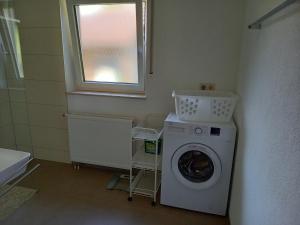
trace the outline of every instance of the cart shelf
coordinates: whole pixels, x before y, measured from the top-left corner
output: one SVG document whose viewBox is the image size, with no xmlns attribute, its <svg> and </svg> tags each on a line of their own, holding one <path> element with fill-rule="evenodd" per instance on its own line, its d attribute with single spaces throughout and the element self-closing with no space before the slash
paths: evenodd
<svg viewBox="0 0 300 225">
<path fill-rule="evenodd" d="M 155 159 L 156 155 L 154 154 L 146 153 L 144 149 L 142 148 L 141 148 L 137 150 L 132 159 L 132 166 L 133 168 L 144 169 L 153 170 L 158 169 L 161 161 L 161 156 L 159 155 L 157 155 L 157 162 L 155 167 Z"/>
<path fill-rule="evenodd" d="M 153 190 L 154 181 L 155 175 L 154 171 L 150 171 L 140 170 L 139 172 L 132 183 L 132 193 L 136 195 L 140 195 L 150 197 L 152 197 L 152 199 L 157 192 L 160 186 L 160 174 L 158 174 L 159 178 L 157 181 L 155 190 Z"/>
<path fill-rule="evenodd" d="M 158 140 L 161 136 L 163 131 L 163 129 L 158 130 L 150 128 L 136 127 L 135 126 L 132 130 L 132 138 L 138 140 L 145 140 L 154 141 Z"/>
</svg>

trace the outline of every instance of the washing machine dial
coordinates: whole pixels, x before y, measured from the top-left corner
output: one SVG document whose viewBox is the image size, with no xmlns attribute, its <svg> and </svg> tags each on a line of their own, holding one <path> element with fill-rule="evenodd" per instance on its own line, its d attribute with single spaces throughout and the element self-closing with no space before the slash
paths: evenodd
<svg viewBox="0 0 300 225">
<path fill-rule="evenodd" d="M 202 128 L 198 127 L 197 126 L 194 130 L 194 133 L 197 135 L 201 135 L 203 132 Z"/>
</svg>

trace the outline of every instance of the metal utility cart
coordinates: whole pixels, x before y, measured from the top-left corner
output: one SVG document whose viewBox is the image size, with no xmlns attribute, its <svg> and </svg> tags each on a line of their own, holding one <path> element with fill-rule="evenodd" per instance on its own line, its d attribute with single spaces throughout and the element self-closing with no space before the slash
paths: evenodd
<svg viewBox="0 0 300 225">
<path fill-rule="evenodd" d="M 134 127 L 132 130 L 132 142 L 143 141 L 155 141 L 155 151 L 153 154 L 145 152 L 144 146 L 140 146 L 135 149 L 135 151 L 132 151 L 131 157 L 130 172 L 130 189 L 128 201 L 132 201 L 133 194 L 145 196 L 150 197 L 153 199 L 152 203 L 153 207 L 156 203 L 156 198 L 158 190 L 160 186 L 160 176 L 161 156 L 159 153 L 159 140 L 161 137 L 164 129 L 157 129 L 138 127 Z M 132 174 L 136 171 L 138 171 L 137 175 Z M 133 144 L 133 146 L 138 146 L 137 144 Z"/>
</svg>

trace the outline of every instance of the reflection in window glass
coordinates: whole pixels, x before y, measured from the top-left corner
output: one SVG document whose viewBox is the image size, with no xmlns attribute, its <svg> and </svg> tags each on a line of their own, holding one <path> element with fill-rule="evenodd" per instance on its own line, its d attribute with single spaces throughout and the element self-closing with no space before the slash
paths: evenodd
<svg viewBox="0 0 300 225">
<path fill-rule="evenodd" d="M 124 4 L 104 4 L 82 5 L 77 6 L 77 16 L 82 58 L 83 73 L 85 82 L 104 82 L 131 83 L 135 84 L 138 83 L 138 67 L 137 44 L 136 6 L 134 3 L 128 3 Z"/>
</svg>

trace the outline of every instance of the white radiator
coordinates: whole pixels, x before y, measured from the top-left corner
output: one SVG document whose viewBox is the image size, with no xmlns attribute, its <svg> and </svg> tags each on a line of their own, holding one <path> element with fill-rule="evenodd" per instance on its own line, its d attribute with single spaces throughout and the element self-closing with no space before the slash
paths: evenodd
<svg viewBox="0 0 300 225">
<path fill-rule="evenodd" d="M 118 118 L 112 117 L 91 115 L 67 114 L 68 120 L 69 134 L 70 156 L 72 162 L 84 163 L 102 166 L 125 169 L 129 169 L 131 149 L 132 147 L 131 134 L 131 130 L 133 122 L 133 118 Z"/>
</svg>

